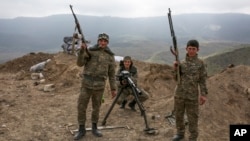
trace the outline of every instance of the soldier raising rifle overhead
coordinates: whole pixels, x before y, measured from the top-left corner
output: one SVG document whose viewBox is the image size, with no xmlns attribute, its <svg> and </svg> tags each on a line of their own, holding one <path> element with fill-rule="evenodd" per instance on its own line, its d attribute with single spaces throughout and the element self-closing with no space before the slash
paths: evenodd
<svg viewBox="0 0 250 141">
<path fill-rule="evenodd" d="M 77 65 L 81 67 L 84 66 L 82 83 L 81 88 L 80 94 L 78 100 L 78 107 L 77 105 L 78 113 L 78 118 L 79 130 L 77 134 L 75 135 L 74 139 L 77 140 L 81 139 L 85 135 L 86 131 L 85 125 L 86 121 L 86 112 L 87 108 L 90 98 L 92 99 L 92 109 L 93 109 L 91 117 L 92 127 L 92 134 L 98 137 L 102 137 L 102 133 L 97 129 L 97 124 L 99 119 L 99 115 L 100 107 L 102 102 L 102 98 L 106 84 L 106 80 L 109 79 L 109 81 L 112 97 L 113 99 L 116 95 L 116 91 L 115 72 L 115 64 L 114 53 L 110 50 L 108 46 L 109 40 L 109 36 L 104 33 L 98 35 L 97 44 L 90 48 L 89 49 L 89 53 L 90 57 L 85 57 L 84 53 L 86 46 L 83 44 L 78 56 L 77 61 Z"/>
<path fill-rule="evenodd" d="M 198 58 L 199 44 L 198 40 L 188 40 L 186 47 L 186 52 L 187 52 L 185 60 L 181 62 L 178 60 L 174 61 L 173 65 L 175 72 L 175 74 L 180 76 L 175 77 L 178 81 L 177 85 L 175 89 L 174 106 L 174 110 L 176 121 L 176 128 L 177 132 L 175 136 L 173 137 L 172 141 L 179 141 L 183 139 L 185 134 L 185 128 L 184 115 L 186 112 L 188 120 L 190 136 L 189 137 L 189 141 L 197 141 L 198 135 L 198 125 L 199 105 L 203 105 L 206 101 L 206 97 L 208 93 L 206 85 L 207 72 L 206 71 L 204 62 Z M 170 10 L 169 8 L 169 14 L 168 14 L 170 22 L 172 25 Z M 178 52 L 173 52 L 174 55 L 178 55 Z M 176 41 L 176 39 L 172 41 Z"/>
</svg>

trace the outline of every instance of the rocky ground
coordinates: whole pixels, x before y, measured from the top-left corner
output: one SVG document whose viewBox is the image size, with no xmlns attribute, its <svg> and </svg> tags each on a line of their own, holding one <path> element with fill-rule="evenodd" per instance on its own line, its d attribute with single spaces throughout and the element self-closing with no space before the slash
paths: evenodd
<svg viewBox="0 0 250 141">
<path fill-rule="evenodd" d="M 76 107 L 80 88 L 82 68 L 76 66 L 76 57 L 60 52 L 56 54 L 36 53 L 31 53 L 0 65 L 0 140 L 23 141 L 45 141 L 49 140 L 54 141 L 73 140 L 72 132 L 77 128 L 77 112 Z M 157 129 L 157 134 L 145 134 L 144 130 L 146 126 L 143 118 L 138 107 L 136 112 L 131 111 L 128 107 L 121 109 L 116 104 L 106 122 L 107 126 L 122 127 L 120 128 L 102 130 L 104 136 L 101 138 L 95 138 L 89 130 L 83 140 L 94 141 L 164 141 L 171 139 L 175 132 L 175 127 L 169 123 L 165 117 L 173 108 L 173 91 L 176 84 L 171 75 L 172 68 L 167 65 L 147 63 L 134 60 L 134 64 L 137 66 L 139 73 L 139 87 L 147 90 L 150 94 L 149 100 L 144 103 L 149 127 Z M 226 69 L 221 73 L 209 77 L 207 83 L 209 93 L 207 103 L 200 107 L 199 132 L 199 141 L 229 141 L 229 124 L 250 124 L 250 94 L 246 91 L 250 86 L 250 66 L 234 66 L 236 67 Z M 47 59 L 53 59 L 46 66 L 43 72 L 45 83 L 38 84 L 38 80 L 32 80 L 29 70 L 31 66 Z M 107 86 L 104 96 L 104 102 L 101 108 L 99 127 L 105 116 L 113 101 L 111 98 L 110 90 Z M 53 90 L 45 92 L 43 89 L 46 84 L 54 84 Z M 91 108 L 90 101 L 88 111 L 88 118 L 87 127 L 91 127 L 90 118 Z M 188 132 L 185 139 L 188 140 Z"/>
</svg>

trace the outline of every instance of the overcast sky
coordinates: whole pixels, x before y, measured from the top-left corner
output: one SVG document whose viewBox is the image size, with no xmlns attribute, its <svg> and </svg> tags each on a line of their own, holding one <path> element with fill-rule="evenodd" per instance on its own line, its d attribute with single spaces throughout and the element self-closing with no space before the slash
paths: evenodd
<svg viewBox="0 0 250 141">
<path fill-rule="evenodd" d="M 168 13 L 168 8 L 171 8 L 172 14 L 195 13 L 241 13 L 250 14 L 250 0 L 0 0 L 0 18 L 13 18 L 22 16 L 23 17 L 40 17 L 58 14 L 71 14 L 69 6 L 72 3 L 75 14 L 87 15 L 105 16 L 122 17 L 142 17 L 163 16 Z"/>
</svg>

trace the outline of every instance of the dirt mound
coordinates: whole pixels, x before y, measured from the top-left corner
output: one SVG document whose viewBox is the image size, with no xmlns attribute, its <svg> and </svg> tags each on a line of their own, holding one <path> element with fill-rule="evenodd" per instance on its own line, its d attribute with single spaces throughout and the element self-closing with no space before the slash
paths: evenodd
<svg viewBox="0 0 250 141">
<path fill-rule="evenodd" d="M 222 73 L 217 74 L 209 78 L 207 82 L 209 92 L 208 101 L 201 109 L 201 117 L 200 121 L 201 129 L 201 133 L 208 139 L 215 140 L 219 140 L 219 138 L 222 140 L 228 140 L 229 134 L 229 124 L 250 124 L 250 113 L 249 109 L 250 103 L 249 95 L 245 92 L 246 88 L 250 87 L 250 66 L 237 66 L 232 68 L 228 68 Z M 212 128 L 215 131 L 211 131 Z"/>
<path fill-rule="evenodd" d="M 38 53 L 36 54 L 29 54 L 5 63 L 0 66 L 0 136 L 0 140 L 72 140 L 73 136 L 67 129 L 77 129 L 77 114 L 76 105 L 80 89 L 82 68 L 76 66 L 76 56 L 69 55 L 62 53 L 52 54 Z M 138 69 L 139 74 L 138 87 L 147 90 L 150 95 L 149 100 L 144 103 L 147 115 L 149 126 L 159 130 L 159 134 L 155 135 L 150 135 L 144 134 L 143 130 L 145 127 L 145 123 L 137 106 L 137 112 L 133 112 L 127 107 L 123 111 L 119 106 L 115 106 L 107 120 L 107 126 L 127 126 L 131 129 L 123 128 L 117 129 L 103 130 L 104 137 L 100 138 L 96 138 L 88 131 L 85 140 L 115 141 L 140 140 L 150 141 L 155 140 L 160 141 L 171 140 L 175 130 L 175 127 L 169 124 L 164 115 L 173 110 L 173 94 L 176 83 L 173 79 L 172 74 L 172 67 L 167 65 L 143 62 L 134 60 L 134 64 Z M 250 118 L 249 103 L 250 97 L 245 90 L 250 87 L 250 66 L 236 66 L 232 68 L 228 68 L 224 71 L 209 78 L 207 82 L 209 92 L 208 101 L 200 110 L 199 128 L 200 130 L 199 141 L 218 141 L 229 140 L 229 124 L 250 124 Z M 32 65 L 48 59 L 52 59 L 46 66 L 43 72 L 46 83 L 37 86 L 33 85 L 34 81 L 29 78 L 30 74 L 29 69 Z M 113 101 L 108 86 L 104 95 L 105 102 L 102 104 L 100 116 L 100 125 L 105 115 Z M 55 84 L 55 91 L 47 92 L 41 91 L 40 87 L 49 83 Z M 16 73 L 23 70 L 27 77 L 20 79 L 16 79 Z M 90 119 L 91 113 L 91 107 L 87 111 L 87 127 L 91 127 Z"/>
<path fill-rule="evenodd" d="M 43 61 L 47 61 L 45 60 L 53 58 L 53 54 L 51 54 L 39 52 L 40 53 L 31 53 L 23 56 L 19 58 L 14 59 L 5 63 L 0 65 L 0 72 L 8 72 L 15 73 L 20 71 L 21 70 L 27 71 L 28 72 L 31 66 L 32 66 Z"/>
</svg>

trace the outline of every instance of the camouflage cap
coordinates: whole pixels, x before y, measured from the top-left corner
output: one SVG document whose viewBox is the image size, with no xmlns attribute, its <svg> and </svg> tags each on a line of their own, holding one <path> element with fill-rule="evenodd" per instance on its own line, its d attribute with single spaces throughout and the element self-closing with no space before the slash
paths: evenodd
<svg viewBox="0 0 250 141">
<path fill-rule="evenodd" d="M 103 39 L 107 41 L 109 41 L 109 37 L 106 33 L 102 33 L 98 35 L 98 40 Z"/>
</svg>

